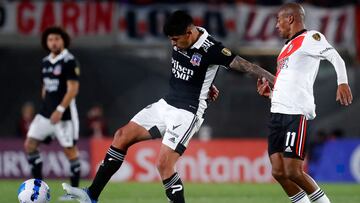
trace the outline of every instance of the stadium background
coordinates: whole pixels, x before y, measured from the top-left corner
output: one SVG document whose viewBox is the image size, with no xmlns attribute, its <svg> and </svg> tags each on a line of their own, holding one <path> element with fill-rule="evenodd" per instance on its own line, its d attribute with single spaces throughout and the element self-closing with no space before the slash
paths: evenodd
<svg viewBox="0 0 360 203">
<path fill-rule="evenodd" d="M 259 1 L 253 0 L 235 1 L 160 1 L 149 0 L 125 1 L 0 1 L 0 90 L 2 94 L 0 101 L 0 179 L 23 179 L 29 176 L 30 172 L 22 146 L 24 136 L 21 130 L 23 104 L 30 104 L 39 110 L 40 100 L 40 64 L 42 57 L 48 54 L 40 46 L 40 34 L 43 29 L 54 24 L 63 26 L 72 36 L 71 51 L 81 63 L 81 88 L 77 100 L 81 124 L 81 139 L 79 143 L 82 159 L 83 177 L 92 177 L 110 142 L 112 133 L 146 105 L 155 101 L 166 93 L 169 74 L 171 44 L 161 33 L 162 24 L 169 13 L 177 9 L 186 9 L 193 15 L 196 24 L 204 27 L 213 35 L 234 51 L 250 61 L 255 62 L 274 74 L 276 66 L 276 57 L 284 41 L 278 38 L 274 27 L 276 10 L 283 1 Z M 339 182 L 360 183 L 360 104 L 359 99 L 360 85 L 357 81 L 360 76 L 360 6 L 358 1 L 309 1 L 301 1 L 305 7 L 307 28 L 321 31 L 340 53 L 346 62 L 349 79 L 354 98 L 353 104 L 345 109 L 335 102 L 336 84 L 336 74 L 330 63 L 323 61 L 314 88 L 317 107 L 317 116 L 311 137 L 311 153 L 307 168 L 316 179 L 325 182 Z M 220 90 L 220 98 L 209 106 L 203 127 L 177 166 L 185 180 L 197 182 L 273 182 L 266 150 L 267 123 L 269 116 L 269 101 L 256 94 L 256 81 L 247 75 L 221 70 L 218 75 L 215 84 Z M 119 181 L 154 181 L 159 179 L 153 164 L 159 143 L 151 141 L 133 148 L 120 172 L 113 179 Z M 67 160 L 56 143 L 42 147 L 45 162 L 44 175 L 50 178 L 64 178 L 69 173 Z M 104 114 L 94 120 L 101 125 L 100 133 L 95 131 L 91 114 L 102 110 Z"/>
</svg>

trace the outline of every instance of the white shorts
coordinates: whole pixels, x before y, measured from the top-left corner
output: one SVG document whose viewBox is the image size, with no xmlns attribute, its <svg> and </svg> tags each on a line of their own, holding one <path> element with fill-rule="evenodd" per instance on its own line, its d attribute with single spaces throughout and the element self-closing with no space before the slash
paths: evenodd
<svg viewBox="0 0 360 203">
<path fill-rule="evenodd" d="M 148 130 L 151 135 L 154 139 L 162 137 L 162 143 L 175 151 L 181 155 L 185 151 L 188 144 L 193 135 L 198 131 L 204 119 L 186 110 L 180 109 L 172 106 L 166 103 L 165 99 L 160 99 L 159 101 L 150 105 L 146 107 L 134 116 L 131 120 L 136 123 Z"/>
<path fill-rule="evenodd" d="M 55 136 L 59 142 L 62 147 L 71 147 L 75 145 L 77 140 L 78 140 L 79 134 L 79 129 L 78 122 L 72 120 L 62 121 L 56 124 L 51 124 L 50 119 L 46 118 L 43 116 L 39 114 L 37 114 L 31 124 L 29 128 L 28 134 L 27 136 L 31 138 L 33 138 L 37 140 L 42 141 L 49 136 Z"/>
</svg>

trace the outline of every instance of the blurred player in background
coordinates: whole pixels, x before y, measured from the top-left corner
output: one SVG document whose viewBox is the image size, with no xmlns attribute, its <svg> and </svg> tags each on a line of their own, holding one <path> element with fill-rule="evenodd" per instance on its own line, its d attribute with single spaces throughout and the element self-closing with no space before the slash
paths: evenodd
<svg viewBox="0 0 360 203">
<path fill-rule="evenodd" d="M 313 85 L 319 68 L 320 60 L 326 59 L 334 66 L 337 76 L 337 82 L 338 86 L 336 98 L 343 105 L 350 105 L 352 101 L 352 95 L 348 83 L 345 64 L 338 52 L 330 45 L 322 34 L 315 30 L 307 31 L 304 24 L 305 12 L 301 5 L 294 3 L 283 4 L 277 14 L 277 22 L 276 27 L 279 32 L 280 37 L 288 40 L 277 58 L 277 72 L 274 86 L 272 92 L 269 83 L 265 80 L 258 80 L 258 91 L 260 95 L 271 97 L 270 135 L 268 138 L 268 148 L 272 169 L 273 176 L 281 185 L 293 203 L 307 203 L 311 202 L 322 203 L 330 203 L 329 199 L 312 178 L 303 171 L 303 164 L 308 141 L 310 121 L 316 117 L 313 90 Z"/>
<path fill-rule="evenodd" d="M 30 126 L 24 146 L 25 150 L 28 155 L 28 161 L 31 167 L 31 171 L 34 178 L 42 179 L 42 167 L 43 163 L 38 150 L 39 145 L 42 141 L 46 140 L 51 136 L 55 136 L 64 150 L 66 156 L 70 162 L 70 170 L 71 174 L 70 181 L 72 186 L 78 187 L 80 176 L 80 168 L 79 153 L 76 144 L 79 132 L 79 122 L 75 98 L 78 93 L 79 87 L 79 80 L 80 70 L 75 58 L 67 49 L 70 43 L 70 37 L 61 27 L 48 27 L 42 34 L 41 42 L 44 49 L 51 53 L 42 60 L 41 72 L 42 92 L 42 107 L 40 111 L 36 116 Z M 67 200 L 65 196 L 62 200 Z"/>
<path fill-rule="evenodd" d="M 107 153 L 91 185 L 86 191 L 72 187 L 64 183 L 63 186 L 67 193 L 73 196 L 81 202 L 86 203 L 96 202 L 101 192 L 111 177 L 120 167 L 130 146 L 138 142 L 151 139 L 162 138 L 162 143 L 157 162 L 157 167 L 163 183 L 166 195 L 169 201 L 173 203 L 185 203 L 184 187 L 179 175 L 175 170 L 175 165 L 180 156 L 184 153 L 189 142 L 196 131 L 198 131 L 203 121 L 203 114 L 208 106 L 207 101 L 210 89 L 220 66 L 228 67 L 236 71 L 248 72 L 258 76 L 264 77 L 268 80 L 273 81 L 274 76 L 263 69 L 233 54 L 219 42 L 212 38 L 205 29 L 194 26 L 192 17 L 182 11 L 175 11 L 167 20 L 164 26 L 164 34 L 169 37 L 173 47 L 171 65 L 172 63 L 169 93 L 165 97 L 141 110 L 129 123 L 118 130 L 115 134 L 112 144 Z"/>
</svg>

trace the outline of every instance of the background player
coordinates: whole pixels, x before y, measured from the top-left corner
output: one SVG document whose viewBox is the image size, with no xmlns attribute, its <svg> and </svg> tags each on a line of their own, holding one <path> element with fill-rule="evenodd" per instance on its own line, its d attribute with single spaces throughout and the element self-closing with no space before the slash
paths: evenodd
<svg viewBox="0 0 360 203">
<path fill-rule="evenodd" d="M 71 185 L 75 187 L 79 186 L 80 172 L 80 165 L 78 149 L 75 144 L 78 139 L 79 129 L 79 124 L 75 98 L 78 93 L 79 87 L 79 78 L 80 70 L 74 57 L 67 49 L 70 43 L 70 37 L 64 30 L 59 27 L 49 27 L 42 33 L 42 45 L 45 50 L 50 51 L 50 54 L 43 59 L 41 68 L 42 92 L 42 106 L 40 112 L 36 116 L 30 126 L 25 145 L 25 150 L 28 155 L 28 161 L 31 166 L 31 171 L 34 178 L 42 179 L 42 167 L 43 163 L 38 150 L 39 144 L 50 136 L 55 136 L 58 140 L 60 144 L 64 149 L 64 153 L 70 162 L 70 170 L 71 174 L 70 179 Z"/>
<path fill-rule="evenodd" d="M 336 98 L 343 105 L 349 105 L 352 101 L 352 95 L 348 83 L 345 64 L 336 50 L 330 45 L 322 34 L 317 31 L 306 31 L 304 23 L 305 12 L 301 5 L 294 3 L 289 3 L 282 6 L 278 12 L 276 28 L 277 28 L 281 37 L 288 40 L 278 56 L 277 63 L 277 72 L 274 87 L 271 94 L 269 83 L 264 80 L 258 80 L 258 93 L 265 96 L 271 96 L 271 109 L 270 132 L 268 147 L 272 168 L 272 173 L 275 179 L 280 183 L 292 202 L 303 203 L 313 202 L 322 203 L 330 203 L 329 199 L 310 176 L 303 171 L 303 162 L 305 155 L 309 133 L 310 121 L 316 117 L 313 90 L 313 85 L 319 68 L 320 60 L 326 59 L 333 65 L 336 71 L 338 87 Z"/>
<path fill-rule="evenodd" d="M 169 93 L 162 99 L 148 106 L 141 111 L 126 125 L 118 130 L 115 134 L 112 144 L 107 153 L 90 187 L 85 191 L 63 184 L 64 188 L 68 194 L 72 195 L 81 202 L 87 203 L 96 202 L 101 192 L 111 177 L 120 167 L 125 157 L 128 148 L 135 143 L 146 140 L 158 138 L 162 138 L 162 143 L 157 162 L 157 167 L 165 188 L 166 195 L 170 202 L 177 203 L 185 203 L 184 188 L 181 179 L 174 169 L 176 162 L 186 149 L 190 140 L 194 134 L 200 127 L 203 121 L 203 115 L 207 107 L 206 99 L 208 98 L 209 89 L 214 81 L 218 70 L 220 66 L 225 66 L 237 71 L 246 71 L 258 77 L 265 77 L 268 81 L 273 81 L 274 76 L 263 69 L 231 53 L 231 51 L 215 40 L 208 34 L 206 30 L 195 26 L 191 17 L 186 13 L 182 11 L 175 11 L 167 20 L 164 26 L 164 32 L 169 38 L 173 46 L 171 73 Z"/>
</svg>

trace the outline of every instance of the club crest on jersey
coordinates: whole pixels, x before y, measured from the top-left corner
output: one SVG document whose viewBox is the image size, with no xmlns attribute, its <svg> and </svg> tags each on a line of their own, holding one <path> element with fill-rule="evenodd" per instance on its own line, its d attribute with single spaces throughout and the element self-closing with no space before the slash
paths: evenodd
<svg viewBox="0 0 360 203">
<path fill-rule="evenodd" d="M 321 37 L 319 33 L 316 33 L 312 35 L 313 39 L 317 40 L 315 41 L 320 41 L 321 39 Z"/>
<path fill-rule="evenodd" d="M 60 75 L 62 70 L 62 69 L 61 65 L 57 65 L 54 67 L 53 74 L 56 75 Z"/>
<path fill-rule="evenodd" d="M 191 58 L 190 63 L 194 66 L 200 66 L 200 62 L 201 62 L 202 55 L 198 53 L 194 53 Z"/>
</svg>

